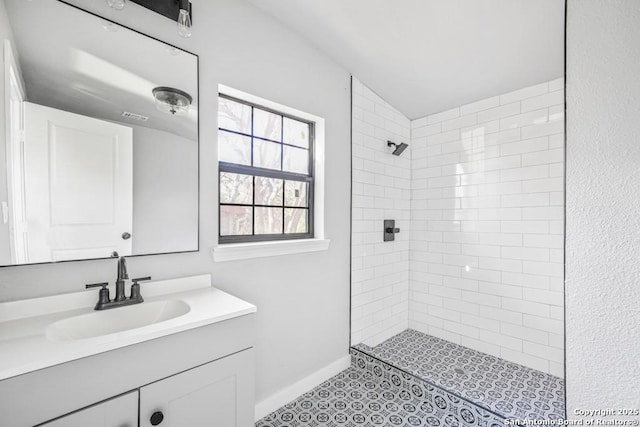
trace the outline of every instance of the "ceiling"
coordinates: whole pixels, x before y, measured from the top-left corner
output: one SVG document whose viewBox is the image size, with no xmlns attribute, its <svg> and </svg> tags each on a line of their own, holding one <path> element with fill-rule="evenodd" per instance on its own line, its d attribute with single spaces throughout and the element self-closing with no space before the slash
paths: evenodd
<svg viewBox="0 0 640 427">
<path fill-rule="evenodd" d="M 151 128 L 171 133 L 192 140 L 197 140 L 197 110 L 198 98 L 197 57 L 156 40 L 54 0 L 38 1 L 4 0 L 15 39 L 17 54 L 28 101 L 46 106 L 101 119 Z M 177 88 L 192 95 L 193 101 L 189 114 L 172 116 L 156 109 L 152 89 L 158 86 L 167 86 Z M 143 122 L 121 117 L 124 111 L 149 117 Z"/>
<path fill-rule="evenodd" d="M 411 119 L 446 110 L 460 105 L 563 76 L 564 72 L 564 0 L 284 0 L 247 0 L 308 39 L 365 84 Z"/>
</svg>

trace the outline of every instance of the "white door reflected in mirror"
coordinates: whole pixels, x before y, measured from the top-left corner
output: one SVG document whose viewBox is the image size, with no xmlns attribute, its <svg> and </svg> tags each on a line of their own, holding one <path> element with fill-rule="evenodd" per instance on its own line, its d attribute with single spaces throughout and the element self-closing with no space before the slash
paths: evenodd
<svg viewBox="0 0 640 427">
<path fill-rule="evenodd" d="M 24 160 L 24 178 L 13 177 L 15 181 L 23 181 L 25 186 L 26 250 L 27 259 L 19 262 L 32 263 L 107 257 L 115 250 L 122 255 L 131 255 L 133 239 L 122 239 L 123 232 L 132 228 L 132 129 L 126 126 L 25 102 Z"/>
</svg>

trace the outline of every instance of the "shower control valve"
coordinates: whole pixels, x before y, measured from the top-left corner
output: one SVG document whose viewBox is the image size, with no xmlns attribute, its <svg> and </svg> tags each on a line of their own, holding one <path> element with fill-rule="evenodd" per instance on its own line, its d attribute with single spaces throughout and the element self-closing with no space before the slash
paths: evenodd
<svg viewBox="0 0 640 427">
<path fill-rule="evenodd" d="M 395 239 L 395 234 L 400 232 L 400 228 L 396 228 L 395 225 L 395 220 L 384 220 L 384 228 L 383 241 L 394 241 Z"/>
</svg>

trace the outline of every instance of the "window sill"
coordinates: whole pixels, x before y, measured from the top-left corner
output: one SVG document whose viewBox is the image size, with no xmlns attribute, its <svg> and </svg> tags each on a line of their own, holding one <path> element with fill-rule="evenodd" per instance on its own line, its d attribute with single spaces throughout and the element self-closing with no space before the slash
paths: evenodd
<svg viewBox="0 0 640 427">
<path fill-rule="evenodd" d="M 330 243 L 330 239 L 301 239 L 299 240 L 275 241 L 248 243 L 226 244 L 217 246 L 212 249 L 213 257 L 215 262 L 221 262 L 275 256 L 328 250 Z"/>
</svg>

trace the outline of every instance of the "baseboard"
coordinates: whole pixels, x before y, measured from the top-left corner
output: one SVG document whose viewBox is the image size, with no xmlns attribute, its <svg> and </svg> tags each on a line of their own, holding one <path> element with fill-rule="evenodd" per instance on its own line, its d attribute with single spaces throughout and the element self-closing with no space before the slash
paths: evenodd
<svg viewBox="0 0 640 427">
<path fill-rule="evenodd" d="M 261 419 L 265 416 L 295 399 L 337 374 L 350 367 L 351 361 L 350 354 L 345 356 L 319 370 L 286 388 L 283 389 L 266 399 L 256 404 L 255 409 L 255 420 L 257 421 Z"/>
</svg>

